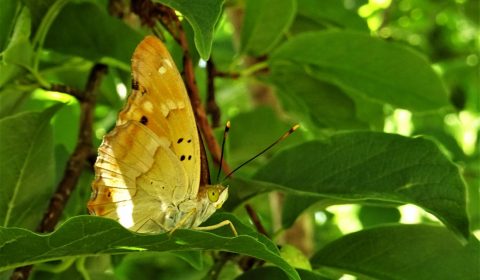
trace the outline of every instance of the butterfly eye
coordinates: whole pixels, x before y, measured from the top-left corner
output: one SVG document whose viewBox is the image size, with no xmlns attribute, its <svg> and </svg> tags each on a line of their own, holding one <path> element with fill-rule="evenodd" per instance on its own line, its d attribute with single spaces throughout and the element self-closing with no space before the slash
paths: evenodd
<svg viewBox="0 0 480 280">
<path fill-rule="evenodd" d="M 208 190 L 208 197 L 210 201 L 210 202 L 214 203 L 212 202 L 217 202 L 219 198 L 219 190 L 211 188 L 209 189 Z"/>
</svg>

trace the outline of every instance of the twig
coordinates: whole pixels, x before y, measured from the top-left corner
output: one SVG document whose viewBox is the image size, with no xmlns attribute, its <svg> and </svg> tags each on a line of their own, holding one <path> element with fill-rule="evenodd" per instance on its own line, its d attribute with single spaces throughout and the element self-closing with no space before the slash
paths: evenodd
<svg viewBox="0 0 480 280">
<path fill-rule="evenodd" d="M 58 84 L 52 84 L 50 88 L 44 88 L 47 90 L 51 91 L 55 91 L 59 92 L 66 93 L 73 96 L 74 97 L 79 101 L 81 101 L 84 97 L 84 93 L 77 89 L 73 88 L 69 86 Z"/>
<path fill-rule="evenodd" d="M 240 73 L 236 72 L 226 72 L 220 71 L 216 69 L 214 69 L 214 76 L 217 77 L 228 78 L 233 79 L 237 79 L 241 76 Z"/>
<path fill-rule="evenodd" d="M 262 224 L 256 212 L 251 205 L 247 203 L 246 205 L 245 203 L 245 208 L 252 221 L 256 228 L 258 232 L 266 236 L 267 237 L 269 237 L 269 235 Z"/>
<path fill-rule="evenodd" d="M 215 99 L 215 89 L 214 80 L 216 72 L 214 63 L 211 57 L 207 62 L 207 68 L 206 66 L 207 74 L 207 103 L 206 107 L 207 109 L 207 113 L 211 115 L 212 121 L 212 127 L 219 127 L 220 123 L 220 110 L 218 105 Z"/>
<path fill-rule="evenodd" d="M 91 154 L 93 149 L 92 136 L 93 117 L 95 98 L 95 92 L 99 85 L 102 78 L 107 71 L 107 67 L 102 64 L 96 64 L 92 69 L 84 92 L 78 92 L 79 100 L 82 114 L 80 120 L 79 138 L 74 152 L 67 163 L 64 175 L 50 201 L 49 207 L 36 231 L 44 233 L 53 231 L 60 218 L 64 208 L 69 198 L 77 183 L 86 161 Z M 32 266 L 24 266 L 16 269 L 10 279 L 28 279 Z"/>
<path fill-rule="evenodd" d="M 203 278 L 205 280 L 214 280 L 218 279 L 223 268 L 228 261 L 237 255 L 236 253 L 226 252 L 219 252 L 217 257 L 216 255 L 213 265 L 208 272 Z"/>
</svg>

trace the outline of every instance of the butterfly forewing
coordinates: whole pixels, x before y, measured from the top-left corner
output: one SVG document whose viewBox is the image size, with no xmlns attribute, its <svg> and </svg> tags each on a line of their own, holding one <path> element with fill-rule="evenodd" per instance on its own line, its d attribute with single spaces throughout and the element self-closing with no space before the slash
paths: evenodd
<svg viewBox="0 0 480 280">
<path fill-rule="evenodd" d="M 194 198 L 198 191 L 200 172 L 200 147 L 194 115 L 190 103 L 183 81 L 168 51 L 161 41 L 153 36 L 147 36 L 137 47 L 132 58 L 132 92 L 127 106 L 119 115 L 117 123 L 121 124 L 128 120 L 137 120 L 144 124 L 160 137 L 167 137 L 171 142 L 171 149 L 177 156 L 189 177 L 190 194 Z"/>
</svg>

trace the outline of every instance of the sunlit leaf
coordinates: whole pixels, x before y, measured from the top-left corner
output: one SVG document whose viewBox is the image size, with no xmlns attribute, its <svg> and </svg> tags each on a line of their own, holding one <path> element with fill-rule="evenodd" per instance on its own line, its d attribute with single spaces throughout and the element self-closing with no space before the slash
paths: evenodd
<svg viewBox="0 0 480 280">
<path fill-rule="evenodd" d="M 458 168 L 444 155 L 432 141 L 421 138 L 408 138 L 396 135 L 368 132 L 338 133 L 324 142 L 312 141 L 292 148 L 278 154 L 254 176 L 255 179 L 274 183 L 300 193 L 356 201 L 371 199 L 402 204 L 410 203 L 415 204 L 435 215 L 451 229 L 465 237 L 469 236 L 469 224 L 466 209 L 466 188 Z"/>
<path fill-rule="evenodd" d="M 213 232 L 221 233 L 220 235 L 210 232 L 190 230 L 177 230 L 171 237 L 167 233 L 156 235 L 138 234 L 128 231 L 113 220 L 97 217 L 80 216 L 71 219 L 66 222 L 53 233 L 39 235 L 25 229 L 0 227 L 0 259 L 0 271 L 19 266 L 67 257 L 83 256 L 99 254 L 111 254 L 128 253 L 147 250 L 160 251 L 201 250 L 205 249 L 229 251 L 252 256 L 268 261 L 278 266 L 287 274 L 289 279 L 299 279 L 298 275 L 294 269 L 290 266 L 279 256 L 279 252 L 275 244 L 262 235 L 243 225 L 232 215 L 216 215 L 210 222 L 228 219 L 232 221 L 239 233 L 239 237 L 232 237 L 232 233 L 227 227 Z"/>
</svg>

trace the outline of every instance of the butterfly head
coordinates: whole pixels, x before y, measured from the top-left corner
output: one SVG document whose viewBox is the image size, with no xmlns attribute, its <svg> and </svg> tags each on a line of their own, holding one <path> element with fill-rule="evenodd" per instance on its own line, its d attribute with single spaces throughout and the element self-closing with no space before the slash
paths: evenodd
<svg viewBox="0 0 480 280">
<path fill-rule="evenodd" d="M 217 184 L 218 185 L 208 185 L 205 190 L 206 190 L 206 196 L 210 204 L 216 208 L 217 209 L 221 208 L 225 201 L 227 200 L 228 196 L 228 188 L 225 187 L 221 185 Z"/>
</svg>

